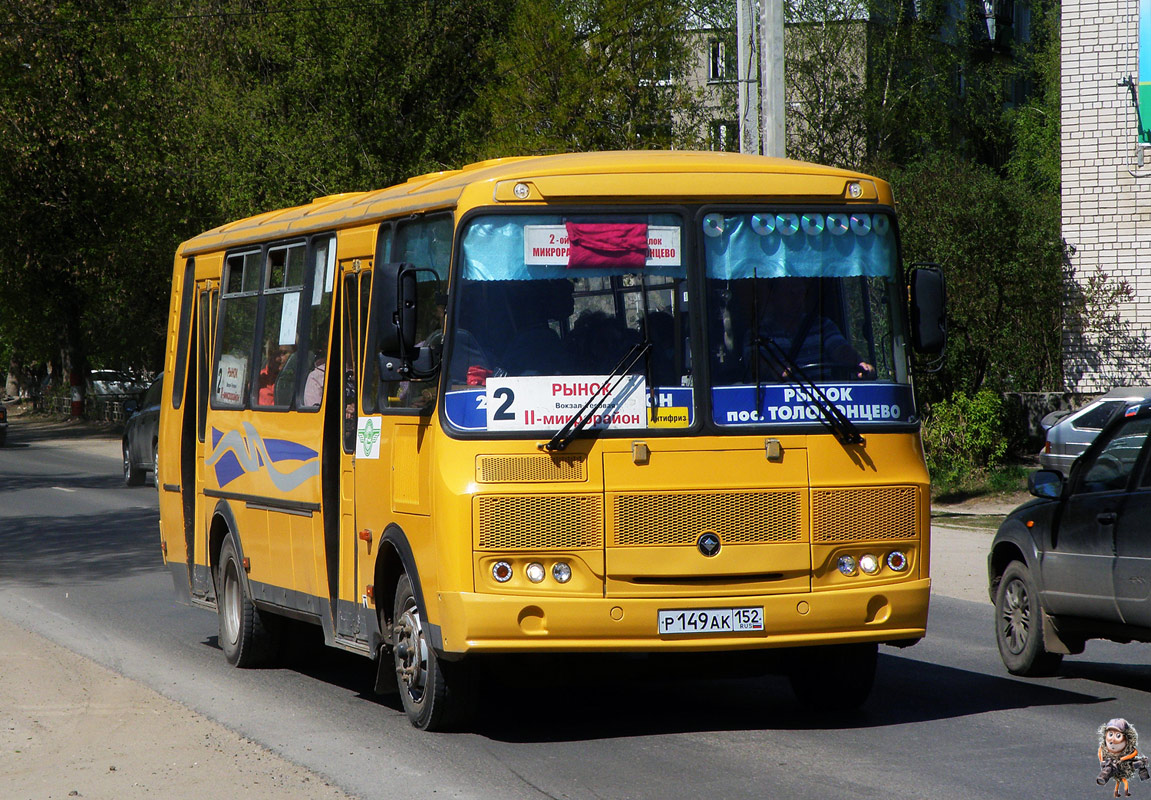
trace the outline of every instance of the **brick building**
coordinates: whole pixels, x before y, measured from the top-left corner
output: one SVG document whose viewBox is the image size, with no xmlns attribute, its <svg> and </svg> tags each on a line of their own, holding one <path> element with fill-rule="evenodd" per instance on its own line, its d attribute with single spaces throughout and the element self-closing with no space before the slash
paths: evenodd
<svg viewBox="0 0 1151 800">
<path fill-rule="evenodd" d="M 1151 50 L 1151 0 L 1065 0 L 1062 6 L 1061 35 L 1062 79 L 1061 94 L 1062 232 L 1070 253 L 1064 317 L 1064 377 L 1068 391 L 1095 392 L 1117 385 L 1151 382 L 1151 152 L 1148 148 L 1147 124 L 1140 122 L 1135 98 L 1139 89 L 1151 90 L 1151 58 L 1145 57 L 1140 81 L 1140 28 L 1145 49 Z M 1144 119 L 1151 115 L 1151 96 L 1143 98 Z"/>
</svg>

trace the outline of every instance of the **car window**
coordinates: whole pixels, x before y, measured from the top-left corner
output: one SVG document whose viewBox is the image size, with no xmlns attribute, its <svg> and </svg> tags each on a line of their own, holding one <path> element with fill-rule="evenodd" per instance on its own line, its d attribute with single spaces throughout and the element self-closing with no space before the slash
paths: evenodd
<svg viewBox="0 0 1151 800">
<path fill-rule="evenodd" d="M 1087 409 L 1072 422 L 1073 427 L 1080 429 L 1098 430 L 1104 427 L 1115 411 L 1124 401 L 1103 401 L 1094 406 Z"/>
<path fill-rule="evenodd" d="M 143 407 L 151 407 L 159 404 L 162 396 L 162 380 L 158 379 L 150 386 L 143 401 Z"/>
<path fill-rule="evenodd" d="M 1094 492 L 1125 489 L 1151 427 L 1151 417 L 1132 417 L 1111 431 L 1108 440 L 1100 450 L 1096 452 L 1092 460 L 1084 466 L 1081 482 L 1080 491 Z"/>
</svg>

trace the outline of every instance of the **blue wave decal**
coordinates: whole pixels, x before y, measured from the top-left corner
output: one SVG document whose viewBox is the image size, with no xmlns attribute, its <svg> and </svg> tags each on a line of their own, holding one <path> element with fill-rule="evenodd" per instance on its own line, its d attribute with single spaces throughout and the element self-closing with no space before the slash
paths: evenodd
<svg viewBox="0 0 1151 800">
<path fill-rule="evenodd" d="M 213 451 L 204 462 L 215 470 L 219 486 L 222 487 L 244 474 L 265 469 L 274 486 L 281 491 L 288 492 L 296 488 L 307 480 L 319 474 L 318 451 L 288 440 L 270 439 L 265 441 L 250 423 L 243 422 L 244 434 L 237 430 L 223 432 L 212 428 Z M 279 470 L 274 464 L 287 461 L 304 461 L 301 465 L 291 470 Z"/>
</svg>

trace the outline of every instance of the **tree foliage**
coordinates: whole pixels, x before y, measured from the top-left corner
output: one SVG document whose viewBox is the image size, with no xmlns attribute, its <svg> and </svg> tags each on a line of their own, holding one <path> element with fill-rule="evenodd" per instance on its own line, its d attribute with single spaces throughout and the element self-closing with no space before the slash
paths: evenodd
<svg viewBox="0 0 1151 800">
<path fill-rule="evenodd" d="M 684 33 L 688 5 L 672 0 L 370 0 L 317 4 L 272 0 L 0 0 L 0 219 L 0 356 L 13 353 L 18 361 L 57 361 L 61 352 L 81 370 L 85 364 L 160 367 L 173 251 L 181 240 L 226 221 L 329 194 L 391 185 L 416 174 L 455 167 L 483 157 L 565 150 L 685 146 L 698 129 L 697 100 L 682 82 L 690 55 Z"/>
<path fill-rule="evenodd" d="M 948 343 L 943 368 L 920 383 L 921 392 L 929 402 L 961 392 L 971 395 L 981 389 L 1026 390 L 1057 386 L 1060 382 L 1061 304 L 1061 242 L 1058 236 L 1058 216 L 1052 218 L 1050 202 L 1021 181 L 1006 178 L 990 167 L 944 153 L 921 158 L 908 167 L 890 172 L 901 210 L 901 236 L 906 261 L 938 261 L 947 279 Z"/>
<path fill-rule="evenodd" d="M 231 219 L 341 191 L 370 189 L 486 157 L 581 150 L 701 146 L 703 98 L 684 81 L 698 55 L 692 28 L 731 18 L 730 3 L 708 0 L 344 0 L 331 5 L 259 0 L 0 0 L 0 340 L 0 348 L 26 361 L 58 360 L 62 351 L 76 365 L 160 367 L 173 252 L 180 241 Z M 1011 55 L 981 39 L 985 19 L 943 0 L 791 0 L 788 60 L 791 156 L 895 176 L 907 256 L 942 262 L 950 281 L 953 345 L 943 372 L 926 383 L 930 397 L 983 388 L 1048 388 L 1059 384 L 1058 95 L 1057 9 L 1044 0 L 1033 7 L 1032 37 L 1015 41 Z"/>
<path fill-rule="evenodd" d="M 647 0 L 641 4 L 624 0 L 530 0 L 518 3 L 508 36 L 496 43 L 498 69 L 482 93 L 491 124 L 486 150 L 489 155 L 671 147 L 699 143 L 701 97 L 686 84 L 693 54 L 688 39 L 688 6 L 678 0 Z"/>
</svg>

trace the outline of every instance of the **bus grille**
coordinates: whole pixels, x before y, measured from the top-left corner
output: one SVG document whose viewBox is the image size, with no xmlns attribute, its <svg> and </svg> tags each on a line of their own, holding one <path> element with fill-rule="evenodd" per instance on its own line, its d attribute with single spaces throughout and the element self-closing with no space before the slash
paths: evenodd
<svg viewBox="0 0 1151 800">
<path fill-rule="evenodd" d="M 844 489 L 824 489 L 812 490 L 812 541 L 818 543 L 857 542 L 898 539 L 915 539 L 918 534 L 918 488 L 910 486 Z"/>
<path fill-rule="evenodd" d="M 770 543 L 801 542 L 805 540 L 801 508 L 803 494 L 800 490 L 763 492 L 691 494 L 636 494 L 620 495 L 615 498 L 613 545 L 621 547 L 694 544 L 704 531 L 715 531 L 724 543 Z"/>
<path fill-rule="evenodd" d="M 586 462 L 582 456 L 554 456 L 546 454 L 498 456 L 477 456 L 476 481 L 482 483 L 513 482 L 527 483 L 534 482 L 551 482 L 582 481 L 586 479 L 584 467 Z"/>
<path fill-rule="evenodd" d="M 603 547 L 603 522 L 602 501 L 600 495 L 548 495 L 544 496 L 481 496 L 476 499 L 476 523 L 477 547 L 481 549 L 565 549 Z"/>
</svg>

